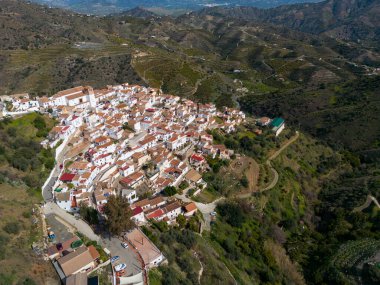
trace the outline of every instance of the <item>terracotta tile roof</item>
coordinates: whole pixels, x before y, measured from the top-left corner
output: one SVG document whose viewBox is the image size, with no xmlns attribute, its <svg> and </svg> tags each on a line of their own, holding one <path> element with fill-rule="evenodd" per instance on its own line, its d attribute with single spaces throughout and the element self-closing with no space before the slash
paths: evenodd
<svg viewBox="0 0 380 285">
<path fill-rule="evenodd" d="M 88 162 L 80 161 L 75 161 L 75 162 L 67 168 L 72 169 L 83 170 L 87 169 L 88 165 Z"/>
<path fill-rule="evenodd" d="M 175 201 L 169 204 L 165 207 L 166 212 L 170 212 L 179 208 L 181 208 L 181 204 L 177 201 Z"/>
<path fill-rule="evenodd" d="M 100 256 L 99 252 L 96 249 L 93 245 L 90 245 L 88 248 L 89 251 L 93 259 L 94 260 L 98 259 Z"/>
<path fill-rule="evenodd" d="M 56 98 L 64 96 L 75 93 L 82 92 L 82 91 L 84 88 L 83 86 L 79 86 L 77 87 L 65 90 L 60 91 L 54 95 L 53 94 L 53 98 Z"/>
<path fill-rule="evenodd" d="M 185 208 L 186 212 L 193 212 L 191 211 L 197 210 L 196 204 L 193 202 L 188 202 L 190 203 L 186 204 L 184 208 Z"/>
<path fill-rule="evenodd" d="M 66 277 L 67 276 L 68 276 L 79 270 L 84 267 L 92 263 L 94 260 L 91 255 L 89 251 L 85 246 L 79 248 L 75 251 L 68 254 L 58 259 L 58 262 L 63 271 Z"/>
<path fill-rule="evenodd" d="M 195 154 L 194 153 L 191 157 L 191 159 L 196 161 L 200 162 L 205 160 L 203 156 Z"/>
<path fill-rule="evenodd" d="M 158 205 L 159 204 L 160 204 L 165 201 L 162 196 L 158 196 L 150 200 L 150 205 L 153 207 Z"/>
<path fill-rule="evenodd" d="M 196 170 L 192 169 L 185 175 L 185 178 L 192 181 L 193 182 L 198 182 L 202 177 Z"/>
<path fill-rule="evenodd" d="M 165 213 L 163 209 L 159 208 L 160 209 L 155 209 L 147 213 L 146 214 L 146 218 L 149 219 L 157 218 L 164 215 Z"/>
<path fill-rule="evenodd" d="M 132 204 L 131 207 L 133 209 L 137 207 L 143 207 L 147 205 L 150 205 L 150 203 L 148 199 L 144 199 L 139 201 L 138 201 Z"/>
</svg>

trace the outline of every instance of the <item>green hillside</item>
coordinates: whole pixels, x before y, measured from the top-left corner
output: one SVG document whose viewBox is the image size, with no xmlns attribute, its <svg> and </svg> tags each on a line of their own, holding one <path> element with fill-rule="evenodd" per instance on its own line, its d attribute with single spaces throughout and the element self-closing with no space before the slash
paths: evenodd
<svg viewBox="0 0 380 285">
<path fill-rule="evenodd" d="M 123 14 L 105 17 L 86 16 L 15 0 L 3 0 L 0 9 L 0 94 L 28 92 L 33 96 L 53 94 L 59 90 L 78 85 L 91 85 L 97 88 L 110 84 L 129 82 L 160 88 L 165 92 L 203 102 L 214 101 L 217 107 L 236 106 L 253 116 L 283 117 L 289 130 L 276 139 L 269 131 L 260 136 L 255 134 L 253 120 L 233 134 L 212 133 L 215 141 L 235 150 L 260 164 L 259 185 L 266 185 L 274 176 L 265 160 L 298 130 L 301 134 L 272 164 L 279 174 L 279 182 L 271 189 L 243 199 L 233 199 L 236 190 L 240 192 L 244 179 L 240 174 L 238 183 L 218 164 L 207 177 L 210 186 L 199 199 L 209 200 L 224 195 L 229 197 L 217 207 L 218 216 L 210 232 L 200 236 L 193 233 L 194 223 L 185 225 L 186 230 L 168 228 L 159 223 L 144 230 L 168 257 L 169 265 L 151 271 L 152 284 L 198 284 L 198 277 L 201 284 L 296 284 L 364 284 L 378 284 L 380 274 L 372 263 L 374 254 L 379 251 L 379 210 L 372 205 L 361 211 L 353 210 L 364 204 L 369 194 L 379 199 L 380 183 L 379 177 L 380 149 L 379 99 L 380 82 L 379 69 L 380 55 L 377 43 L 370 40 L 377 27 L 375 1 L 344 1 L 330 9 L 336 1 L 325 1 L 319 4 L 280 7 L 269 11 L 238 7 L 229 9 L 215 8 L 174 17 L 157 17 L 140 9 Z M 42 149 L 39 143 L 55 123 L 50 119 L 35 113 L 14 120 L 0 121 L 0 194 L 1 198 L 0 213 L 6 217 L 0 223 L 0 284 L 33 284 L 50 277 L 49 269 L 26 266 L 25 260 L 40 265 L 30 254 L 29 245 L 41 235 L 31 228 L 31 207 L 40 201 L 39 189 L 54 164 L 53 151 Z M 294 19 L 294 9 L 311 16 L 302 25 Z M 200 263 L 204 266 L 203 276 L 199 277 Z M 16 246 L 19 237 L 23 242 L 22 249 Z M 347 37 L 338 36 L 347 27 Z M 7 256 L 16 257 L 7 263 Z M 18 266 L 24 270 L 11 271 Z"/>
<path fill-rule="evenodd" d="M 42 242 L 42 229 L 40 217 L 36 206 L 42 201 L 41 188 L 54 164 L 53 150 L 46 150 L 41 147 L 40 143 L 54 123 L 50 118 L 34 113 L 14 120 L 5 119 L 0 122 L 0 135 L 1 139 L 0 148 L 0 210 L 1 214 L 0 229 L 0 284 L 41 284 L 40 282 L 50 282 L 56 280 L 56 274 L 50 264 L 44 261 L 31 250 L 33 242 Z"/>
</svg>

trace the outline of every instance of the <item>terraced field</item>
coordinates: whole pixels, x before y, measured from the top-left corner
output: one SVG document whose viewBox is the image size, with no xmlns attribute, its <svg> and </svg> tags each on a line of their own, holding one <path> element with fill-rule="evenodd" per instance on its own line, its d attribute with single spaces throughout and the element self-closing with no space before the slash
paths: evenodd
<svg viewBox="0 0 380 285">
<path fill-rule="evenodd" d="M 334 266 L 343 270 L 353 270 L 359 265 L 369 259 L 377 253 L 380 249 L 380 241 L 372 239 L 364 239 L 357 241 L 350 241 L 345 244 L 341 246 L 331 261 Z"/>
</svg>

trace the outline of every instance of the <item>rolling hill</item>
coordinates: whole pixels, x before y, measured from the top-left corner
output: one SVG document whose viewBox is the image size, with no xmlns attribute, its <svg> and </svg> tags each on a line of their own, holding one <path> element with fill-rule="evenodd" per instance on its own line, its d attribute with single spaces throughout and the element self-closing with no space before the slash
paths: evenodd
<svg viewBox="0 0 380 285">
<path fill-rule="evenodd" d="M 277 147 L 291 136 L 291 130 L 300 129 L 300 138 L 272 162 L 279 173 L 279 183 L 270 191 L 259 193 L 246 200 L 229 199 L 209 236 L 199 244 L 202 253 L 209 252 L 203 248 L 213 247 L 217 270 L 204 272 L 202 285 L 221 282 L 227 266 L 232 273 L 228 275 L 245 284 L 259 283 L 274 284 L 279 280 L 287 284 L 359 284 L 366 269 L 357 267 L 368 258 L 363 253 L 363 248 L 377 249 L 379 235 L 378 210 L 370 208 L 360 213 L 353 213 L 352 209 L 365 202 L 367 194 L 378 196 L 379 190 L 380 131 L 378 122 L 380 88 L 380 58 L 378 42 L 378 1 L 347 0 L 285 6 L 265 10 L 251 7 L 211 7 L 176 17 L 160 16 L 141 8 L 103 17 L 78 14 L 69 10 L 53 9 L 17 0 L 2 0 L 0 11 L 0 94 L 28 92 L 32 95 L 50 95 L 59 90 L 77 85 L 91 85 L 95 87 L 127 82 L 150 85 L 169 93 L 203 102 L 214 101 L 218 107 L 236 106 L 255 116 L 282 116 L 290 128 L 279 140 L 258 136 L 251 132 L 252 125 L 245 126 L 247 130 L 223 137 L 223 142 L 240 150 L 247 148 L 246 154 L 257 160 L 256 154 L 265 150 L 269 143 Z M 10 131 L 12 122 L 0 123 L 6 143 L 3 161 L 4 168 L 19 167 L 16 145 L 12 145 L 11 134 L 18 136 L 20 130 Z M 37 187 L 40 182 L 32 179 L 33 173 L 18 172 L 20 183 Z M 158 233 L 158 229 L 151 233 L 163 245 L 173 238 L 170 231 Z M 159 278 L 184 280 L 178 270 L 164 271 Z M 241 214 L 242 225 L 236 227 L 230 216 L 226 215 L 229 209 Z M 182 273 L 188 262 L 177 258 Z M 3 173 L 5 184 L 13 175 L 9 171 Z M 266 177 L 266 169 L 261 167 L 262 177 Z M 369 273 L 364 278 L 371 279 L 375 273 Z M 202 260 L 210 260 L 205 253 Z M 29 152 L 27 159 L 33 160 Z"/>
</svg>

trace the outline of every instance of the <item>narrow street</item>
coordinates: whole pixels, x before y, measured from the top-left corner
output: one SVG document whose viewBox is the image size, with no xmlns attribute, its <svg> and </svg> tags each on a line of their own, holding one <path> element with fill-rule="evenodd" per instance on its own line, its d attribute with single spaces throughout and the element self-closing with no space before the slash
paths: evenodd
<svg viewBox="0 0 380 285">
<path fill-rule="evenodd" d="M 63 169 L 60 168 L 60 165 L 63 165 L 65 160 L 70 158 L 66 157 L 65 157 L 69 150 L 67 145 L 71 139 L 72 138 L 77 136 L 79 132 L 75 132 L 75 133 L 71 135 L 71 137 L 66 143 L 66 144 L 62 150 L 56 158 L 56 162 L 53 168 L 47 181 L 42 188 L 42 194 L 44 201 L 48 202 L 53 200 L 53 188 L 60 175 L 63 170 Z"/>
</svg>

